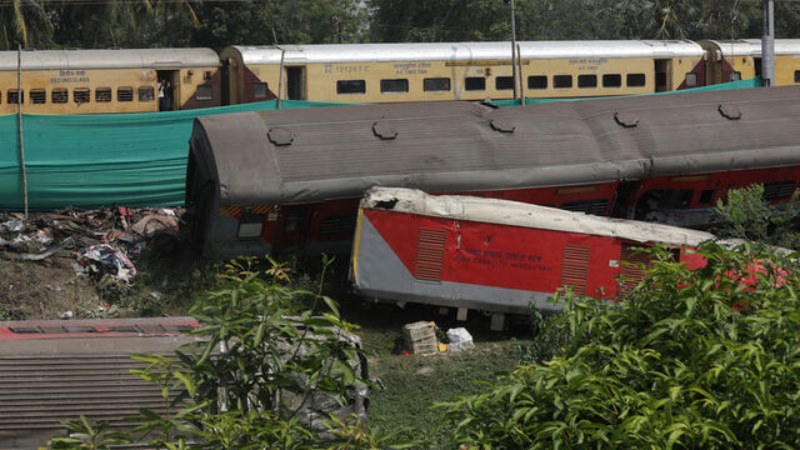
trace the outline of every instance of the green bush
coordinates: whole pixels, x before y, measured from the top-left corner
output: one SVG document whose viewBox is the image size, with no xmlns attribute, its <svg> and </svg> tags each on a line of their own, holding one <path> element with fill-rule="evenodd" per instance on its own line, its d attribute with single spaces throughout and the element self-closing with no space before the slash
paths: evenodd
<svg viewBox="0 0 800 450">
<path fill-rule="evenodd" d="M 731 251 L 714 244 L 705 244 L 698 250 L 709 262 L 704 269 L 692 271 L 672 261 L 667 250 L 655 250 L 656 259 L 643 281 L 626 300 L 616 304 L 599 300 L 577 299 L 569 293 L 555 300 L 564 302 L 569 339 L 561 354 L 544 363 L 524 365 L 494 383 L 484 392 L 439 405 L 453 425 L 455 441 L 476 448 L 705 448 L 800 448 L 800 302 L 797 297 L 798 273 L 795 269 L 776 274 L 766 257 L 780 262 L 781 266 L 790 268 L 792 262 L 777 255 L 756 255 L 752 248 L 744 247 Z M 740 281 L 753 271 L 753 260 L 765 272 L 749 285 Z"/>
</svg>

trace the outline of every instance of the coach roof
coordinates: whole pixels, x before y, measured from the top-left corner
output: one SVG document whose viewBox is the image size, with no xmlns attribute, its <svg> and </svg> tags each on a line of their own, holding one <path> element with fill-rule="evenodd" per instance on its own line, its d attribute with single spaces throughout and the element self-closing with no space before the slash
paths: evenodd
<svg viewBox="0 0 800 450">
<path fill-rule="evenodd" d="M 197 119 L 192 138 L 193 160 L 204 166 L 211 181 L 218 186 L 221 206 L 267 203 L 287 204 L 360 197 L 363 191 L 374 185 L 418 188 L 430 192 L 473 191 L 597 183 L 664 175 L 775 167 L 800 164 L 800 128 L 796 126 L 800 110 L 797 87 L 789 87 L 562 102 L 497 110 L 466 103 L 429 103 L 339 107 L 209 116 Z"/>
<path fill-rule="evenodd" d="M 448 43 L 385 43 L 363 44 L 334 44 L 267 46 L 232 46 L 222 50 L 223 57 L 238 53 L 245 64 L 280 64 L 283 52 L 284 63 L 295 64 L 412 61 L 473 61 L 511 58 L 511 42 L 452 42 Z M 608 40 L 604 41 L 519 41 L 520 57 L 524 59 L 585 58 L 648 58 L 701 57 L 705 53 L 699 44 L 686 40 L 661 41 L 653 40 Z"/>
<path fill-rule="evenodd" d="M 22 70 L 97 69 L 138 68 L 157 68 L 162 69 L 189 67 L 212 67 L 220 65 L 219 57 L 211 48 L 170 48 L 165 49 L 128 49 L 106 50 L 43 50 L 25 51 L 21 52 Z M 0 52 L 0 71 L 16 71 L 18 67 L 18 53 L 13 51 Z"/>
</svg>

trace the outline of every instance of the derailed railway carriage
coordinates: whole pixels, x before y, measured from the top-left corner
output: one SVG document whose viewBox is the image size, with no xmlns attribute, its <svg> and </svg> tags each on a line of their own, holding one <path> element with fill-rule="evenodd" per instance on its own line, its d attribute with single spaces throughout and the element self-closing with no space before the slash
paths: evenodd
<svg viewBox="0 0 800 450">
<path fill-rule="evenodd" d="M 673 251 L 676 259 L 691 268 L 704 266 L 704 261 L 690 249 L 715 238 L 706 232 L 652 223 L 594 216 L 559 209 L 502 200 L 460 196 L 430 196 L 418 190 L 376 187 L 368 191 L 361 201 L 350 266 L 351 279 L 357 292 L 368 297 L 386 300 L 407 301 L 464 309 L 474 309 L 504 313 L 528 313 L 531 301 L 541 310 L 555 310 L 562 306 L 547 301 L 557 290 L 569 286 L 576 294 L 616 300 L 642 280 L 642 268 L 625 262 L 646 262 L 647 256 L 637 249 L 663 244 Z"/>
<path fill-rule="evenodd" d="M 472 104 L 439 102 L 258 112 L 197 118 L 190 142 L 186 195 L 190 239 L 208 255 L 223 256 L 267 253 L 291 249 L 347 253 L 350 249 L 358 202 L 365 190 L 373 186 L 411 187 L 438 194 L 459 193 L 524 202 L 601 215 L 657 221 L 676 226 L 708 227 L 714 203 L 732 189 L 763 182 L 770 202 L 789 200 L 800 179 L 800 108 L 797 87 L 774 88 L 568 102 L 495 110 Z"/>
</svg>

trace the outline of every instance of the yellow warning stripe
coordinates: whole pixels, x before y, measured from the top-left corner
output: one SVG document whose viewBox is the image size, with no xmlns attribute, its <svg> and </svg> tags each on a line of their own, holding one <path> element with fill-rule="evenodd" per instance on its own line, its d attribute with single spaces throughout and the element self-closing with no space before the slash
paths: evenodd
<svg viewBox="0 0 800 450">
<path fill-rule="evenodd" d="M 220 208 L 220 215 L 223 215 L 238 218 L 244 213 L 259 214 L 265 215 L 275 211 L 278 209 L 275 205 L 267 204 L 263 204 L 259 205 L 255 205 L 250 207 L 234 206 L 229 206 Z"/>
</svg>

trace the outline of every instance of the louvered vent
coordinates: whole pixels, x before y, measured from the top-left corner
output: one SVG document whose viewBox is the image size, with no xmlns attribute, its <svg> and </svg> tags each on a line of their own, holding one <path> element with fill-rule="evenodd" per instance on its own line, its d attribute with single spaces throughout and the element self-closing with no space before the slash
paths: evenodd
<svg viewBox="0 0 800 450">
<path fill-rule="evenodd" d="M 625 245 L 622 249 L 620 267 L 620 277 L 622 278 L 619 287 L 618 298 L 621 299 L 630 294 L 643 278 L 646 265 L 648 265 L 652 258 L 649 254 L 636 250 L 637 246 Z M 645 267 L 640 266 L 641 263 L 645 264 Z"/>
<path fill-rule="evenodd" d="M 445 244 L 446 236 L 445 231 L 439 230 L 421 229 L 418 242 L 417 257 L 415 268 L 415 277 L 420 280 L 437 281 L 441 281 L 442 275 L 442 269 L 445 252 Z"/>
<path fill-rule="evenodd" d="M 586 292 L 586 286 L 589 268 L 589 259 L 590 251 L 588 247 L 570 245 L 566 245 L 564 251 L 564 260 L 562 270 L 562 285 L 566 287 L 571 287 L 576 294 L 584 295 Z"/>
<path fill-rule="evenodd" d="M 598 200 L 590 200 L 570 203 L 562 204 L 561 208 L 569 211 L 580 212 L 595 215 L 605 216 L 608 206 L 608 199 L 600 199 Z"/>
<path fill-rule="evenodd" d="M 786 181 L 780 182 L 768 183 L 764 184 L 764 200 L 772 200 L 784 198 L 789 197 L 794 191 L 794 181 Z"/>
<path fill-rule="evenodd" d="M 345 215 L 341 215 L 326 217 L 320 222 L 319 229 L 319 236 L 323 237 L 336 236 L 347 236 L 352 237 L 356 224 L 356 215 L 352 214 L 347 214 Z"/>
</svg>

